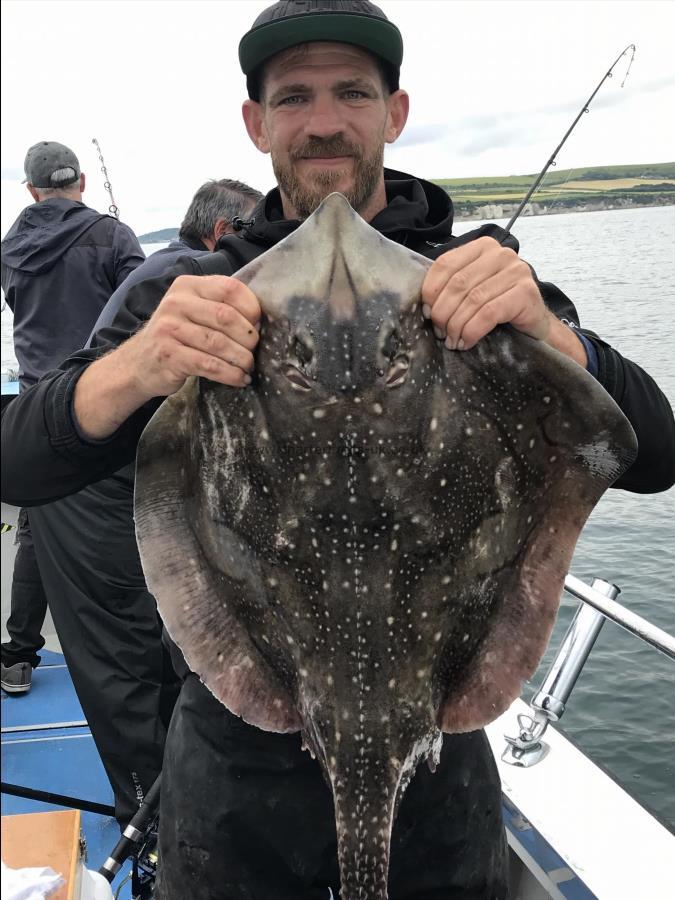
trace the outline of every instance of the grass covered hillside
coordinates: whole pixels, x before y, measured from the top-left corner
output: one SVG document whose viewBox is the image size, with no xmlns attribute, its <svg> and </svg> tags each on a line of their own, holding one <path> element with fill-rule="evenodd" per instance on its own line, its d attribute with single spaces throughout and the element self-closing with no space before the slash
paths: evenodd
<svg viewBox="0 0 675 900">
<path fill-rule="evenodd" d="M 675 204 L 675 162 L 669 163 L 596 167 L 562 170 L 551 168 L 531 200 L 532 208 L 526 210 L 526 214 L 563 212 L 567 210 L 604 209 Z M 499 216 L 499 211 L 493 207 L 503 207 L 503 216 L 511 215 L 537 176 L 534 172 L 528 175 L 446 179 L 434 179 L 435 183 L 443 187 L 452 198 L 459 217 Z"/>
</svg>

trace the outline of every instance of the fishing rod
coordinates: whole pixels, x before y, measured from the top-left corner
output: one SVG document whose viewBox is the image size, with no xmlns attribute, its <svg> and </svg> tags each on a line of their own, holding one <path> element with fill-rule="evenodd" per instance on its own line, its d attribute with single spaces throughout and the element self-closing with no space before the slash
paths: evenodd
<svg viewBox="0 0 675 900">
<path fill-rule="evenodd" d="M 522 212 L 529 200 L 541 183 L 549 168 L 555 164 L 555 160 L 559 152 L 583 115 L 588 112 L 591 103 L 606 80 L 612 77 L 613 70 L 624 55 L 630 50 L 632 54 L 627 70 L 620 87 L 624 86 L 634 59 L 636 48 L 635 44 L 630 44 L 620 54 L 598 84 L 576 117 L 552 155 L 530 188 L 516 211 L 504 229 L 509 233 L 513 225 Z"/>
<path fill-rule="evenodd" d="M 92 143 L 96 146 L 101 164 L 101 171 L 105 177 L 104 187 L 107 191 L 109 195 L 111 203 L 109 210 L 110 214 L 119 220 L 119 209 L 115 202 L 114 197 L 112 192 L 112 188 L 107 171 L 100 146 L 96 138 L 92 138 Z"/>
<path fill-rule="evenodd" d="M 114 806 L 48 791 L 44 791 L 5 782 L 1 782 L 1 790 L 3 794 L 9 795 L 66 807 L 107 816 L 114 816 Z"/>
</svg>

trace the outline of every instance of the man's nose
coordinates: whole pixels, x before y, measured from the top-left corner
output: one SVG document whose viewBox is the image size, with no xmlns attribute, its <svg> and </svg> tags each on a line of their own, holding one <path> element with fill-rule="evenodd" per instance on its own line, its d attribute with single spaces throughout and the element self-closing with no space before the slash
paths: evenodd
<svg viewBox="0 0 675 900">
<path fill-rule="evenodd" d="M 311 109 L 311 114 L 306 125 L 306 135 L 324 138 L 332 136 L 344 131 L 344 118 L 339 104 L 331 97 L 329 98 L 316 98 Z"/>
</svg>

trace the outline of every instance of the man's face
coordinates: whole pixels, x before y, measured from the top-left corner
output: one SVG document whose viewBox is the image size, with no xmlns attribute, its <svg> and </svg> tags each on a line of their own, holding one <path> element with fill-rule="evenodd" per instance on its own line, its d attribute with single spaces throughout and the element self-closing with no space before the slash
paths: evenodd
<svg viewBox="0 0 675 900">
<path fill-rule="evenodd" d="M 299 218 L 308 217 L 326 196 L 335 190 L 343 193 L 357 211 L 362 212 L 383 182 L 383 152 L 385 142 L 395 140 L 402 129 L 407 111 L 407 95 L 402 91 L 388 95 L 376 62 L 370 54 L 350 45 L 319 42 L 290 49 L 273 58 L 265 67 L 260 105 L 248 100 L 243 107 L 249 133 L 260 150 L 271 153 L 273 168 L 280 188 Z"/>
</svg>

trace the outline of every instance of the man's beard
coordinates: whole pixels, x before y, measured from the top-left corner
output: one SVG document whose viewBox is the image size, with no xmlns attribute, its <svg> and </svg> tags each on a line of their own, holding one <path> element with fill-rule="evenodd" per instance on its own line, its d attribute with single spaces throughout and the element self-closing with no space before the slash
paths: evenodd
<svg viewBox="0 0 675 900">
<path fill-rule="evenodd" d="M 288 161 L 281 162 L 272 154 L 273 169 L 279 186 L 294 208 L 299 219 L 305 219 L 311 215 L 325 198 L 334 191 L 345 174 L 344 170 L 329 169 L 316 171 L 313 175 L 311 184 L 301 184 L 293 164 L 303 158 L 348 156 L 353 159 L 354 173 L 352 186 L 343 194 L 356 211 L 360 211 L 374 194 L 382 175 L 384 146 L 379 146 L 370 158 L 365 158 L 361 149 L 338 136 L 327 139 L 311 138 L 300 148 L 290 153 Z"/>
</svg>

